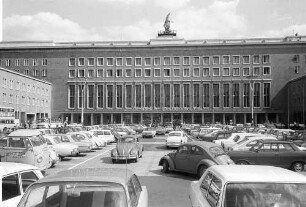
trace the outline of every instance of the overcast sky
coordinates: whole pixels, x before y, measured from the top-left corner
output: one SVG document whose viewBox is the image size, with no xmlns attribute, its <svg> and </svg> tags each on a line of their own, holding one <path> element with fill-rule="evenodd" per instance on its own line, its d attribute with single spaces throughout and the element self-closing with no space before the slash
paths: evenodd
<svg viewBox="0 0 306 207">
<path fill-rule="evenodd" d="M 178 37 L 188 40 L 199 39 L 218 39 L 276 37 L 283 37 L 297 33 L 301 35 L 306 35 L 306 0 L 300 0 L 3 0 L 3 41 L 51 40 L 56 41 L 100 41 L 133 40 L 146 41 L 157 36 L 158 31 L 163 30 L 163 25 L 166 15 L 170 13 L 171 29 L 176 31 Z"/>
</svg>

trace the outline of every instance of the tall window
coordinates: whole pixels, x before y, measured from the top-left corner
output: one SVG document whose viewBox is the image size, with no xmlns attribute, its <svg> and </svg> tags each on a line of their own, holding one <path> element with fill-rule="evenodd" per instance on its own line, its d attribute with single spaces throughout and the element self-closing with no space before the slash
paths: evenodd
<svg viewBox="0 0 306 207">
<path fill-rule="evenodd" d="M 170 107 L 170 84 L 164 84 L 164 107 Z"/>
<path fill-rule="evenodd" d="M 118 108 L 122 108 L 123 97 L 122 96 L 122 85 L 117 85 L 116 88 L 116 107 Z"/>
<path fill-rule="evenodd" d="M 136 57 L 135 60 L 135 65 L 137 66 L 141 66 L 142 64 L 142 59 L 140 57 Z"/>
<path fill-rule="evenodd" d="M 240 91 L 239 90 L 239 84 L 233 84 L 233 107 L 238 107 L 240 106 L 239 101 L 240 97 L 239 96 Z"/>
<path fill-rule="evenodd" d="M 160 102 L 161 98 L 160 95 L 161 97 L 160 88 L 160 84 L 155 84 L 154 87 L 155 104 L 155 107 L 159 107 L 161 106 Z"/>
<path fill-rule="evenodd" d="M 151 107 L 151 85 L 147 84 L 145 86 L 145 107 Z"/>
<path fill-rule="evenodd" d="M 210 106 L 209 102 L 210 104 L 210 97 L 209 88 L 209 84 L 203 84 L 203 107 L 208 107 Z"/>
<path fill-rule="evenodd" d="M 104 95 L 103 90 L 103 85 L 98 85 L 97 88 L 98 86 L 97 91 L 97 107 L 99 108 L 103 108 L 103 93 Z"/>
<path fill-rule="evenodd" d="M 141 92 L 141 85 L 135 85 L 135 96 L 136 100 L 135 101 L 137 109 L 138 108 L 142 107 L 141 106 L 141 102 L 142 98 L 140 97 L 142 97 Z"/>
<path fill-rule="evenodd" d="M 264 107 L 270 107 L 270 83 L 264 83 Z"/>
<path fill-rule="evenodd" d="M 93 108 L 94 106 L 93 107 L 94 103 L 93 105 L 94 101 L 94 85 L 88 85 L 87 90 L 88 95 L 86 96 L 88 96 L 87 103 L 88 108 Z"/>
<path fill-rule="evenodd" d="M 180 84 L 174 84 L 174 107 L 180 107 Z"/>
<path fill-rule="evenodd" d="M 84 88 L 84 85 L 79 85 L 78 88 L 78 108 L 82 108 L 83 106 L 83 99 L 84 95 L 83 97 L 84 93 L 84 90 L 83 92 Z"/>
<path fill-rule="evenodd" d="M 126 85 L 126 94 L 125 92 L 126 96 L 126 106 L 127 108 L 131 108 L 132 106 L 132 85 Z"/>
<path fill-rule="evenodd" d="M 254 83 L 254 107 L 260 107 L 260 83 Z"/>
<path fill-rule="evenodd" d="M 69 85 L 68 98 L 69 96 L 68 104 L 69 108 L 75 108 L 75 85 Z"/>
<path fill-rule="evenodd" d="M 216 107 L 220 107 L 219 102 L 219 98 L 220 100 L 219 95 L 219 84 L 213 84 L 213 97 L 214 95 L 213 100 L 213 106 Z"/>
<path fill-rule="evenodd" d="M 113 85 L 107 85 L 107 106 L 108 108 L 112 108 L 113 106 Z"/>
<path fill-rule="evenodd" d="M 229 107 L 229 84 L 224 84 L 223 87 L 223 107 Z"/>
<path fill-rule="evenodd" d="M 250 83 L 244 83 L 243 88 L 243 107 L 250 107 Z"/>
<path fill-rule="evenodd" d="M 190 85 L 188 84 L 184 84 L 183 87 L 183 95 L 184 97 L 183 102 L 184 100 L 183 106 L 186 107 L 190 107 Z"/>
<path fill-rule="evenodd" d="M 193 106 L 196 107 L 200 107 L 200 103 L 199 98 L 200 100 L 200 95 L 199 84 L 194 84 L 193 87 L 193 97 L 194 95 L 193 102 Z"/>
</svg>

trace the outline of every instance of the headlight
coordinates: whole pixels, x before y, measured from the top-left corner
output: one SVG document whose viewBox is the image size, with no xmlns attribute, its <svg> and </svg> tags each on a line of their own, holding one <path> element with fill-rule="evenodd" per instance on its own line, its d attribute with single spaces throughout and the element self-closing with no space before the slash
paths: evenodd
<svg viewBox="0 0 306 207">
<path fill-rule="evenodd" d="M 117 155 L 118 154 L 116 150 L 115 150 L 110 153 L 113 155 Z"/>
<path fill-rule="evenodd" d="M 78 153 L 76 152 L 78 152 L 78 148 L 74 148 L 73 151 L 74 152 Z"/>
<path fill-rule="evenodd" d="M 43 159 L 41 156 L 38 158 L 37 159 L 37 163 L 41 163 Z"/>
<path fill-rule="evenodd" d="M 137 154 L 137 150 L 133 149 L 134 150 L 131 150 L 130 154 L 132 155 L 136 155 Z"/>
</svg>

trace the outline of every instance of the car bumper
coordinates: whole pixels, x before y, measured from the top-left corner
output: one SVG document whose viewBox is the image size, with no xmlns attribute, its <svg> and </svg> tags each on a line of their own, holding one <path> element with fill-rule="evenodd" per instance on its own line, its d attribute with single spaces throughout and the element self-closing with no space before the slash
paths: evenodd
<svg viewBox="0 0 306 207">
<path fill-rule="evenodd" d="M 167 141 L 166 146 L 171 147 L 178 147 L 183 143 L 179 142 L 168 142 Z"/>
<path fill-rule="evenodd" d="M 126 160 L 131 159 L 135 159 L 138 157 L 135 155 L 119 155 L 117 156 L 112 156 L 112 159 L 119 160 Z"/>
<path fill-rule="evenodd" d="M 151 134 L 149 135 L 142 135 L 143 138 L 153 138 L 155 136 Z"/>
</svg>

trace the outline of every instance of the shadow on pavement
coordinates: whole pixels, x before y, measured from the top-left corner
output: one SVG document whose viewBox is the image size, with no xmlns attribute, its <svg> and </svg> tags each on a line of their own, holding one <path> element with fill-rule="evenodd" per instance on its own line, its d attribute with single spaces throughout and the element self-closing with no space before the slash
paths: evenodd
<svg viewBox="0 0 306 207">
<path fill-rule="evenodd" d="M 190 174 L 188 173 L 178 172 L 170 171 L 169 173 L 165 173 L 161 172 L 161 168 L 160 170 L 151 170 L 150 172 L 157 175 L 162 175 L 160 176 L 166 177 L 177 178 L 190 181 L 198 180 L 198 179 L 197 175 Z"/>
</svg>

